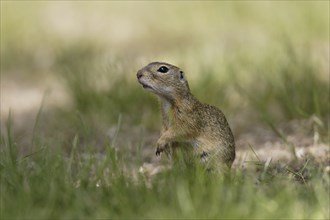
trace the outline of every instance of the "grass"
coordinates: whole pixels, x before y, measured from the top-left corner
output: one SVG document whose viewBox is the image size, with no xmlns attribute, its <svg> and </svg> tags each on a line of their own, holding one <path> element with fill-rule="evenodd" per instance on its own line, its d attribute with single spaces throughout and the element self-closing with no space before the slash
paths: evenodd
<svg viewBox="0 0 330 220">
<path fill-rule="evenodd" d="M 315 146 L 296 145 L 289 140 L 292 134 L 282 130 L 280 125 L 304 121 L 311 121 L 311 127 L 298 127 L 304 131 L 302 139 L 317 136 L 317 144 L 329 146 L 329 2 L 323 1 L 281 2 L 156 2 L 35 2 L 1 1 L 1 77 L 2 109 L 12 108 L 9 115 L 1 114 L 0 185 L 0 219 L 50 219 L 153 218 L 281 219 L 329 219 L 329 154 L 320 159 L 310 156 L 298 158 L 295 150 L 302 146 L 308 149 Z M 257 152 L 267 144 L 255 146 L 245 141 L 237 147 L 238 152 L 248 146 L 256 159 L 237 165 L 228 176 L 215 176 L 205 172 L 199 167 L 191 167 L 181 163 L 155 175 L 139 172 L 144 163 L 169 165 L 165 159 L 156 162 L 153 150 L 160 127 L 160 115 L 156 98 L 142 89 L 136 80 L 136 70 L 154 60 L 166 61 L 182 67 L 186 74 L 193 92 L 201 101 L 217 106 L 223 110 L 231 125 L 238 144 L 247 134 L 258 140 L 265 135 L 262 131 L 272 131 L 293 156 L 291 161 L 277 161 L 272 153 L 264 161 Z M 16 100 L 8 90 L 8 80 L 24 96 L 26 87 L 41 88 L 51 82 L 43 96 L 42 104 L 28 109 L 2 106 L 6 99 Z M 59 84 L 68 101 L 58 106 L 50 94 L 59 92 L 52 84 Z"/>
<path fill-rule="evenodd" d="M 93 149 L 87 149 L 88 153 L 80 151 L 79 135 L 74 137 L 69 155 L 54 146 L 38 146 L 40 150 L 30 155 L 24 156 L 19 156 L 8 124 L 8 136 L 2 137 L 1 162 L 1 219 L 50 219 L 59 218 L 70 219 L 75 218 L 79 219 L 84 218 L 92 219 L 101 218 L 235 218 L 264 218 L 325 219 L 329 217 L 328 201 L 329 185 L 329 176 L 322 173 L 322 168 L 307 162 L 297 171 L 293 171 L 291 167 L 279 168 L 274 164 L 260 162 L 253 165 L 260 170 L 256 172 L 237 170 L 227 176 L 215 176 L 205 172 L 197 167 L 193 168 L 179 166 L 150 178 L 142 173 L 136 173 L 132 176 L 132 170 L 127 169 L 127 163 L 124 155 L 109 144 L 106 145 L 104 154 L 100 154 Z M 133 160 L 130 165 L 136 168 L 141 164 Z M 307 169 L 308 175 L 308 182 L 303 178 L 303 174 Z"/>
</svg>

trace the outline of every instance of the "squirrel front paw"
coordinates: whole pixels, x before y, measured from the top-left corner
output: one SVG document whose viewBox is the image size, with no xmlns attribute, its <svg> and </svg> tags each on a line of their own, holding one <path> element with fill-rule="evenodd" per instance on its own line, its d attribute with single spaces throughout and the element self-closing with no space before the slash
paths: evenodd
<svg viewBox="0 0 330 220">
<path fill-rule="evenodd" d="M 167 143 L 157 143 L 156 154 L 156 156 L 160 156 L 160 153 L 165 151 L 166 153 L 169 149 L 169 144 Z"/>
</svg>

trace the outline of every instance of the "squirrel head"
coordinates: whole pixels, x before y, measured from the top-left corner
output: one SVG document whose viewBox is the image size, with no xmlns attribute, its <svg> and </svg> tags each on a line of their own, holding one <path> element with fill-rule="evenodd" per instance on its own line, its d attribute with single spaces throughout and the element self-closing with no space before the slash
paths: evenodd
<svg viewBox="0 0 330 220">
<path fill-rule="evenodd" d="M 179 68 L 173 65 L 167 63 L 161 62 L 152 62 L 138 71 L 137 74 L 137 78 L 139 82 L 145 89 L 154 93 L 157 95 L 170 100 L 174 100 L 178 98 L 183 98 L 187 96 L 190 92 L 189 86 L 185 75 L 183 71 Z"/>
</svg>

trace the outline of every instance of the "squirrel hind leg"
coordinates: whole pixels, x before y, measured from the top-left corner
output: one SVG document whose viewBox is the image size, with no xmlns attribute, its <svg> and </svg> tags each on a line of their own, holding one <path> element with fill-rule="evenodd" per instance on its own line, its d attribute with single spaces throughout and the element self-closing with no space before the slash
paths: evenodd
<svg viewBox="0 0 330 220">
<path fill-rule="evenodd" d="M 233 162 L 233 161 L 231 158 L 229 159 L 221 153 L 217 152 L 206 152 L 202 151 L 204 152 L 200 155 L 200 160 L 203 165 L 204 165 L 206 169 L 212 173 L 226 173 L 231 170 L 230 169 Z"/>
</svg>

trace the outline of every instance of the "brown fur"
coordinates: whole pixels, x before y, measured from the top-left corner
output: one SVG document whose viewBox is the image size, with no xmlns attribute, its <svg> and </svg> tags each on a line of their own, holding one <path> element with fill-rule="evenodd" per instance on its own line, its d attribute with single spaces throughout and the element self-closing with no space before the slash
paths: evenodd
<svg viewBox="0 0 330 220">
<path fill-rule="evenodd" d="M 184 145 L 186 150 L 194 152 L 195 155 L 199 155 L 202 161 L 206 164 L 208 168 L 222 170 L 230 168 L 235 158 L 235 146 L 233 134 L 222 111 L 215 107 L 200 102 L 191 94 L 187 80 L 182 70 L 177 67 L 167 63 L 157 62 L 153 62 L 138 71 L 137 75 L 139 83 L 143 85 L 146 89 L 156 94 L 159 98 L 161 106 L 162 120 L 162 128 L 160 137 L 157 142 L 156 156 L 163 152 L 174 152 L 180 142 L 189 143 L 189 146 Z M 158 69 L 163 66 L 167 67 L 169 72 L 163 73 Z"/>
</svg>

